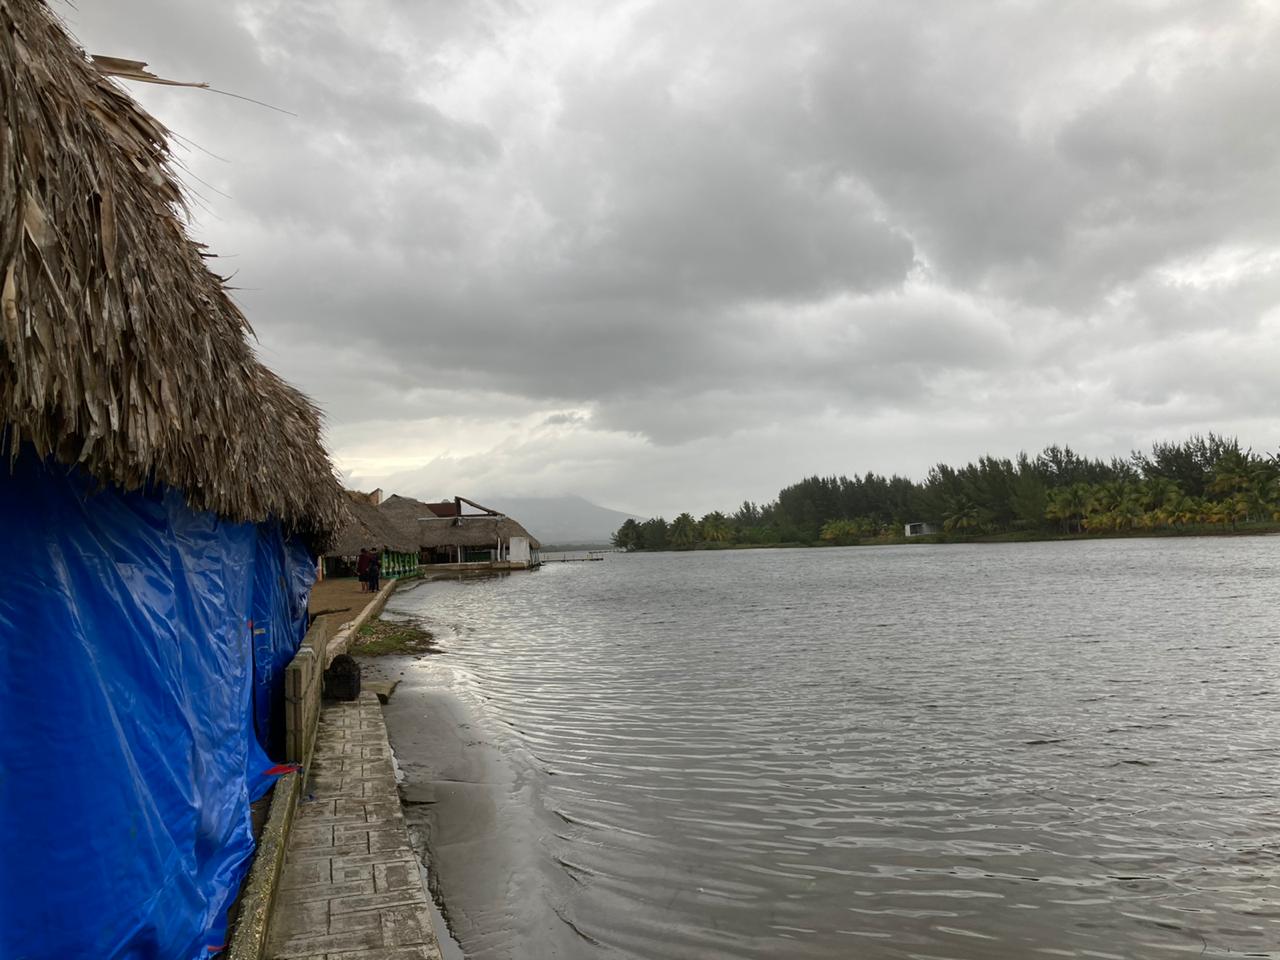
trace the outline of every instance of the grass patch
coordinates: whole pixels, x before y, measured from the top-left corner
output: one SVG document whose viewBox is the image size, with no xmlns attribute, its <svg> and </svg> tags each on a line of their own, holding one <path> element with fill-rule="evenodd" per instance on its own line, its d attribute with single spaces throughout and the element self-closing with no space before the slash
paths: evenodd
<svg viewBox="0 0 1280 960">
<path fill-rule="evenodd" d="M 367 656 L 400 655 L 440 652 L 434 645 L 435 639 L 432 633 L 410 623 L 375 619 L 361 627 L 352 641 L 350 653 Z"/>
</svg>

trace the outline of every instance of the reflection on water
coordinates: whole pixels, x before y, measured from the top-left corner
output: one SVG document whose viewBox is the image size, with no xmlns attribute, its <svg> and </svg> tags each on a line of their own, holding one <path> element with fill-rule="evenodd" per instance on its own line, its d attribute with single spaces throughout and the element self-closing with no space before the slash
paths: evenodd
<svg viewBox="0 0 1280 960">
<path fill-rule="evenodd" d="M 516 772 L 536 842 L 529 847 L 550 910 L 578 931 L 581 956 L 866 958 L 1280 956 L 1280 739 L 1280 651 L 1276 612 L 1277 539 L 1245 538 L 971 546 L 933 546 L 617 556 L 494 580 L 430 585 L 397 596 L 389 614 L 421 616 L 444 637 L 447 652 L 425 668 L 462 690 Z M 517 938 L 462 943 L 472 957 L 540 955 Z"/>
</svg>

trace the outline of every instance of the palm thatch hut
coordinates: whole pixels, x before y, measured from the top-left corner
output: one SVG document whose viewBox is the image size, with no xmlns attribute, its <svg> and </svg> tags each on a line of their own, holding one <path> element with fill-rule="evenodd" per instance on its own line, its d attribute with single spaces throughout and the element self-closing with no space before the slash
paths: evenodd
<svg viewBox="0 0 1280 960">
<path fill-rule="evenodd" d="M 368 493 L 346 490 L 345 495 L 348 501 L 349 519 L 338 531 L 332 544 L 323 557 L 323 574 L 325 578 L 355 576 L 355 561 L 362 549 L 371 549 L 381 554 L 382 577 L 398 576 L 417 570 L 419 549 L 415 535 L 395 522 L 381 507 L 381 490 Z"/>
<path fill-rule="evenodd" d="M 420 562 L 424 564 L 499 564 L 520 567 L 536 566 L 539 562 L 540 542 L 515 520 L 499 512 L 460 497 L 439 503 L 428 503 L 394 494 L 383 502 L 382 509 L 405 531 L 416 527 L 416 537 L 420 550 Z M 464 503 L 481 512 L 475 514 L 464 514 Z"/>
<path fill-rule="evenodd" d="M 0 0 L 0 493 L 0 664 L 0 769 L 9 772 L 0 791 L 1 956 L 205 956 L 224 941 L 226 912 L 253 853 L 249 803 L 270 788 L 273 750 L 279 744 L 283 670 L 305 632 L 315 556 L 343 522 L 348 512 L 321 441 L 316 408 L 256 360 L 248 323 L 183 227 L 183 193 L 173 171 L 166 130 L 94 65 L 40 0 Z"/>
<path fill-rule="evenodd" d="M 506 516 L 462 516 L 450 518 L 424 518 L 419 521 L 419 542 L 421 550 L 434 558 L 429 562 L 505 562 L 515 560 L 511 555 L 513 542 L 517 548 L 522 540 L 527 550 L 538 551 L 541 545 L 521 524 Z M 531 559 L 526 552 L 519 560 L 527 564 Z"/>
</svg>

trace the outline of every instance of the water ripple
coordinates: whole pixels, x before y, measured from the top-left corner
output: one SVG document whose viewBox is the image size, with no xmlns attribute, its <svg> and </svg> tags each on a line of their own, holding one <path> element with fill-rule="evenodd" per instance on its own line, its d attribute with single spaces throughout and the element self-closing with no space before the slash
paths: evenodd
<svg viewBox="0 0 1280 960">
<path fill-rule="evenodd" d="M 443 639 L 450 683 L 473 702 L 542 824 L 531 848 L 550 890 L 547 907 L 579 933 L 582 956 L 702 958 L 936 958 L 1280 956 L 1280 810 L 1276 768 L 1280 711 L 1280 639 L 1274 627 L 1277 540 L 1254 538 L 958 547 L 906 547 L 611 557 L 606 563 L 552 565 L 533 575 L 423 587 L 397 595 L 387 613 L 424 619 Z M 538 955 L 528 939 L 499 935 L 464 944 L 473 958 Z"/>
</svg>

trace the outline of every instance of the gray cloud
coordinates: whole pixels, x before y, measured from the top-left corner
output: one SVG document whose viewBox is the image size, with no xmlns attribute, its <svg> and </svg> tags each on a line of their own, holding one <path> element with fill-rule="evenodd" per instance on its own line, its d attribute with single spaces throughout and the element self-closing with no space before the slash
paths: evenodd
<svg viewBox="0 0 1280 960">
<path fill-rule="evenodd" d="M 651 3 L 605 9 L 563 0 L 534 7 L 450 1 L 199 4 L 189 0 L 132 0 L 63 12 L 90 50 L 148 60 L 164 75 L 201 80 L 296 111 L 297 119 L 213 94 L 148 87 L 133 91 L 192 146 L 181 153 L 196 200 L 194 230 L 225 258 L 268 361 L 327 408 L 335 456 L 358 477 L 522 493 L 576 490 L 637 512 L 676 509 L 678 496 L 721 506 L 812 471 L 924 470 L 931 462 L 1066 440 L 1102 455 L 1193 429 L 1241 430 L 1248 444 L 1272 446 L 1267 363 L 1280 349 L 1275 303 L 1280 292 L 1280 144 L 1269 118 L 1279 80 L 1280 14 L 1269 4 L 1215 0 L 1119 1 L 1102 9 L 1040 0 L 1013 3 Z"/>
</svg>

